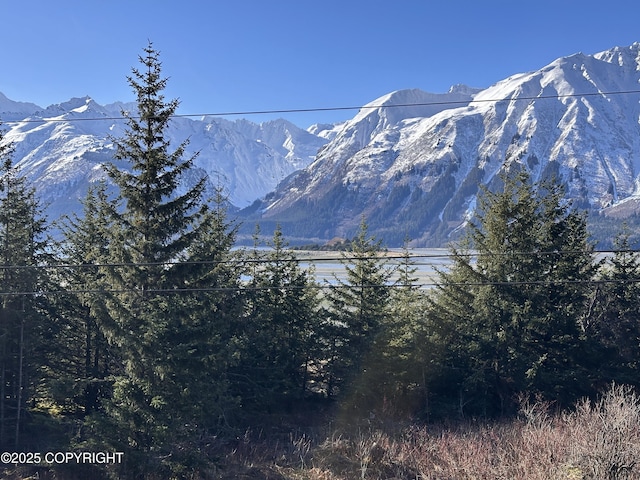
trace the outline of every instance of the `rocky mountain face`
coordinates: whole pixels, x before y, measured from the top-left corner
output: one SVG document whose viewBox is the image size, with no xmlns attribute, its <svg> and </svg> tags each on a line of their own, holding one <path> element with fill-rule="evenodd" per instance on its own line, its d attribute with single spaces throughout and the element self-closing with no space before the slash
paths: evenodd
<svg viewBox="0 0 640 480">
<path fill-rule="evenodd" d="M 562 58 L 535 72 L 514 75 L 484 90 L 455 86 L 446 94 L 436 95 L 414 90 L 398 91 L 375 100 L 328 138 L 330 142 L 320 151 L 314 162 L 281 183 L 277 189 L 245 211 L 250 217 L 267 225 L 278 222 L 288 236 L 323 239 L 352 236 L 363 215 L 373 233 L 390 245 L 400 244 L 406 236 L 419 245 L 439 245 L 452 238 L 474 211 L 480 184 L 494 186 L 500 171 L 516 167 L 529 169 L 534 180 L 555 174 L 566 186 L 567 194 L 575 206 L 608 215 L 626 216 L 637 211 L 640 198 L 640 42 L 629 47 L 613 49 L 593 55 L 577 54 Z"/>
<path fill-rule="evenodd" d="M 78 211 L 89 184 L 106 177 L 101 165 L 112 160 L 113 152 L 112 138 L 122 136 L 126 127 L 121 115 L 123 111 L 135 112 L 135 105 L 118 103 L 104 106 L 98 104 L 88 97 L 71 99 L 67 102 L 43 108 L 33 104 L 12 101 L 0 94 L 0 118 L 4 123 L 7 141 L 13 142 L 15 149 L 13 160 L 30 180 L 47 210 L 49 218 L 54 220 L 62 214 Z M 245 120 L 231 121 L 214 117 L 195 119 L 179 117 L 172 120 L 168 136 L 174 146 L 188 139 L 187 156 L 198 153 L 195 163 L 196 169 L 181 187 L 186 189 L 204 175 L 208 176 L 211 189 L 220 185 L 226 192 L 232 205 L 242 208 L 271 191 L 287 176 L 312 162 L 317 152 L 329 140 L 308 132 L 283 119 L 256 124 Z"/>
<path fill-rule="evenodd" d="M 223 186 L 250 231 L 257 222 L 267 235 L 278 222 L 290 240 L 317 241 L 352 236 L 364 215 L 372 232 L 390 246 L 409 238 L 418 246 L 438 246 L 455 237 L 474 212 L 481 184 L 495 189 L 498 174 L 505 169 L 527 168 L 535 181 L 554 174 L 566 185 L 567 195 L 575 206 L 611 218 L 627 218 L 640 210 L 640 43 L 591 55 L 577 54 L 558 59 L 538 71 L 514 75 L 484 90 L 458 85 L 441 95 L 415 90 L 394 91 L 364 106 L 354 118 L 339 125 L 316 125 L 305 131 L 282 119 L 258 124 L 243 120 L 231 121 L 219 118 L 175 118 L 168 134 L 173 145 L 189 139 L 188 155 L 199 151 L 192 179 L 185 182 L 184 188 L 206 173 L 212 186 Z M 89 183 L 105 176 L 101 165 L 111 160 L 113 149 L 111 138 L 123 135 L 122 110 L 135 111 L 135 105 L 117 104 L 102 106 L 87 97 L 44 108 L 29 103 L 13 102 L 0 94 L 0 117 L 5 123 L 7 140 L 15 143 L 14 160 L 35 186 L 52 219 L 78 209 Z"/>
</svg>

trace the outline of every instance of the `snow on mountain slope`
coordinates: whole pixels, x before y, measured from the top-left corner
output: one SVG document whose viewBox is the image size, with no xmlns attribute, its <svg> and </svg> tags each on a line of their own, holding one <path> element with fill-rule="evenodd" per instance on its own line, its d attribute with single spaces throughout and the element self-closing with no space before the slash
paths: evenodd
<svg viewBox="0 0 640 480">
<path fill-rule="evenodd" d="M 248 219 L 269 225 L 279 223 L 287 236 L 320 239 L 352 235 L 365 214 L 371 231 L 391 245 L 401 243 L 406 235 L 414 239 L 417 245 L 442 245 L 474 212 L 480 183 L 493 188 L 499 171 L 512 168 L 528 168 L 535 180 L 554 174 L 561 178 L 574 205 L 622 217 L 638 211 L 640 204 L 640 42 L 591 55 L 577 54 L 561 58 L 536 71 L 516 74 L 483 90 L 457 85 L 441 95 L 414 90 L 393 91 L 364 106 L 351 120 L 337 125 L 315 125 L 304 131 L 283 120 L 260 124 L 209 117 L 199 119 L 175 118 L 167 135 L 174 145 L 189 139 L 188 155 L 199 151 L 194 178 L 206 173 L 212 185 L 225 187 L 234 205 L 243 208 Z M 120 110 L 135 111 L 135 105 L 118 103 L 101 107 L 87 96 L 44 108 L 28 103 L 14 102 L 0 94 L 0 116 L 8 129 L 7 140 L 15 142 L 15 160 L 30 178 L 45 204 L 50 204 L 50 218 L 77 209 L 88 183 L 104 176 L 101 165 L 112 158 L 113 148 L 110 136 L 120 137 L 125 129 Z"/>
<path fill-rule="evenodd" d="M 640 197 L 640 42 L 629 47 L 613 49 L 593 55 L 577 54 L 561 58 L 537 71 L 514 75 L 482 91 L 459 87 L 439 96 L 414 90 L 394 92 L 373 102 L 348 121 L 307 168 L 293 176 L 265 199 L 262 206 L 262 220 L 282 223 L 285 233 L 296 236 L 326 238 L 351 235 L 364 213 L 372 231 L 390 243 L 399 243 L 407 235 L 426 245 L 441 243 L 473 212 L 480 183 L 491 185 L 499 171 L 519 165 L 530 170 L 535 180 L 555 173 L 566 183 L 568 195 L 576 206 L 599 210 L 613 207 L 626 199 Z M 302 212 L 314 220 L 308 222 Z"/>
<path fill-rule="evenodd" d="M 180 134 L 191 129 L 188 152 L 200 152 L 194 164 L 207 172 L 211 180 L 225 187 L 229 192 L 231 202 L 238 207 L 244 207 L 275 188 L 285 177 L 309 164 L 326 141 L 313 135 L 285 120 L 277 120 L 257 124 L 244 120 L 230 121 L 217 118 L 206 118 L 199 122 L 181 119 L 176 123 L 176 130 L 171 132 L 170 137 L 178 138 Z"/>
<path fill-rule="evenodd" d="M 466 88 L 461 92 L 453 88 L 448 94 L 431 94 L 416 89 L 393 92 L 377 99 L 363 107 L 353 119 L 341 125 L 341 129 L 333 136 L 333 140 L 322 149 L 313 163 L 307 168 L 307 172 L 313 172 L 303 190 L 297 190 L 291 198 L 282 198 L 286 202 L 309 195 L 316 196 L 323 185 L 331 185 L 330 178 L 337 178 L 345 182 L 353 181 L 357 183 L 376 182 L 379 175 L 390 167 L 395 158 L 394 146 L 406 132 L 406 120 L 414 118 L 427 118 L 438 113 L 460 105 L 467 105 L 473 98 L 471 91 Z"/>
<path fill-rule="evenodd" d="M 14 120 L 18 118 L 23 118 L 34 113 L 41 109 L 37 105 L 30 103 L 13 101 L 7 98 L 4 94 L 0 93 L 0 113 L 2 113 L 2 120 L 7 121 Z"/>
<path fill-rule="evenodd" d="M 315 124 L 309 127 L 307 131 L 312 134 L 330 141 L 334 139 L 343 127 L 344 121 L 336 124 Z"/>
<path fill-rule="evenodd" d="M 13 159 L 36 188 L 52 219 L 79 208 L 79 199 L 83 198 L 89 183 L 106 177 L 101 165 L 112 160 L 113 150 L 112 137 L 122 137 L 126 127 L 121 111 L 136 112 L 135 104 L 117 103 L 101 107 L 89 97 L 77 98 L 44 109 L 35 105 L 14 102 L 1 95 L 0 100 L 0 118 L 5 122 L 6 140 L 14 143 L 15 151 Z M 286 176 L 310 163 L 317 152 L 327 141 L 283 120 L 276 120 L 257 125 L 245 120 L 231 121 L 211 117 L 199 119 L 174 118 L 166 135 L 174 146 L 188 139 L 187 156 L 198 153 L 195 163 L 197 170 L 190 181 L 207 174 L 211 186 L 222 186 L 228 194 L 231 203 L 238 207 L 244 207 L 273 189 Z M 190 188 L 188 183 L 181 188 Z"/>
</svg>

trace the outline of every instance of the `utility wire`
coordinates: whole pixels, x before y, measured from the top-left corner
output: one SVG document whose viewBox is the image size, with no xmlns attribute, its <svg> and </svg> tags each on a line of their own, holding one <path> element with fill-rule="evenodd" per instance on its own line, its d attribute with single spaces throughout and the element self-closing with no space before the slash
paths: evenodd
<svg viewBox="0 0 640 480">
<path fill-rule="evenodd" d="M 578 250 L 538 251 L 501 252 L 444 253 L 416 254 L 405 255 L 401 252 L 383 253 L 376 255 L 350 255 L 331 257 L 287 258 L 268 258 L 269 251 L 265 251 L 265 257 L 261 258 L 252 257 L 241 259 L 184 261 L 149 262 L 145 263 L 129 262 L 105 263 L 90 263 L 72 264 L 68 263 L 54 264 L 24 265 L 0 265 L 0 270 L 59 269 L 137 267 L 188 266 L 211 265 L 209 266 L 229 265 L 288 263 L 318 263 L 339 262 L 348 266 L 350 262 L 366 260 L 374 260 L 387 261 L 395 265 L 398 262 L 423 258 L 440 259 L 521 256 L 537 257 L 542 256 L 588 255 L 594 256 L 619 253 L 640 254 L 640 249 L 622 249 L 618 250 L 592 250 L 586 251 Z M 441 264 L 423 263 L 415 263 L 411 262 L 410 265 L 425 266 L 442 266 Z M 254 254 L 253 250 L 248 250 L 248 254 Z"/>
<path fill-rule="evenodd" d="M 235 111 L 192 114 L 174 114 L 168 118 L 213 117 L 234 116 L 247 116 L 273 114 L 286 114 L 359 110 L 385 108 L 394 108 L 413 107 L 467 105 L 478 103 L 498 103 L 508 101 L 528 101 L 550 99 L 620 95 L 640 94 L 640 90 L 629 90 L 625 91 L 595 92 L 586 93 L 564 94 L 532 96 L 526 96 L 514 98 L 473 99 L 469 100 L 396 104 L 386 105 L 371 105 L 353 106 L 283 109 Z M 96 121 L 117 121 L 143 118 L 139 116 L 124 115 L 122 116 L 112 116 L 80 118 L 64 118 L 56 117 L 36 119 L 31 118 L 2 122 L 6 125 L 28 123 L 69 122 Z"/>
<path fill-rule="evenodd" d="M 293 285 L 269 286 L 252 286 L 250 282 L 244 285 L 231 287 L 195 287 L 139 290 L 134 288 L 125 288 L 119 289 L 107 288 L 69 289 L 30 291 L 0 292 L 0 297 L 25 296 L 48 296 L 78 294 L 108 294 L 137 293 L 142 295 L 151 294 L 157 295 L 164 294 L 202 293 L 213 292 L 230 292 L 234 293 L 268 291 L 275 290 L 281 291 L 310 290 L 369 289 L 388 289 L 401 288 L 418 290 L 442 286 L 474 287 L 479 286 L 517 286 L 538 285 L 543 286 L 582 285 L 627 284 L 640 283 L 640 278 L 631 278 L 627 279 L 601 279 L 579 280 L 539 280 L 523 281 L 451 282 L 441 283 L 431 282 L 406 284 L 399 282 L 382 285 L 369 285 L 333 284 L 327 282 L 301 286 Z"/>
<path fill-rule="evenodd" d="M 248 281 L 242 285 L 230 287 L 195 287 L 160 289 L 147 289 L 144 293 L 154 294 L 173 294 L 215 292 L 253 292 L 273 290 L 285 291 L 307 289 L 330 290 L 346 288 L 403 288 L 424 289 L 442 286 L 458 286 L 462 287 L 485 286 L 563 285 L 582 284 L 599 285 L 616 283 L 621 284 L 640 283 L 640 278 L 614 279 L 597 279 L 562 280 L 494 281 L 446 282 L 403 283 L 398 281 L 382 285 L 353 285 L 342 283 L 332 284 L 326 280 L 322 283 L 317 281 L 303 286 L 290 285 L 268 286 L 257 286 Z M 62 268 L 67 269 L 109 267 L 107 268 L 182 265 L 211 265 L 232 264 L 236 265 L 281 262 L 309 263 L 318 262 L 356 260 L 372 259 L 377 260 L 411 260 L 416 258 L 475 257 L 490 255 L 503 256 L 526 255 L 530 256 L 574 254 L 600 254 L 623 253 L 638 254 L 639 250 L 627 249 L 616 250 L 576 251 L 512 252 L 453 254 L 433 254 L 385 256 L 377 255 L 350 257 L 295 259 L 286 258 L 277 260 L 265 258 L 261 259 L 253 258 L 233 260 L 178 262 L 160 262 L 143 264 L 125 263 L 83 264 L 72 264 L 17 266 L 6 265 L 0 266 L 0 270 L 25 269 L 51 269 Z M 71 289 L 28 291 L 0 292 L 0 297 L 21 296 L 44 296 L 78 294 L 98 294 L 143 293 L 136 288 L 113 289 L 105 288 L 93 288 L 87 289 L 69 288 Z M 409 263 L 407 267 L 423 266 L 442 267 L 447 265 L 427 263 L 423 264 Z M 396 268 L 403 264 L 394 264 Z"/>
<path fill-rule="evenodd" d="M 401 254 L 393 255 L 364 257 L 360 256 L 354 257 L 342 256 L 334 258 L 271 259 L 267 258 L 261 259 L 254 258 L 233 260 L 213 261 L 167 262 L 140 264 L 135 263 L 32 265 L 28 266 L 0 265 L 0 270 L 25 269 L 90 268 L 103 267 L 147 266 L 200 265 L 237 264 L 283 262 L 314 263 L 370 259 L 398 260 L 420 258 L 446 258 L 477 257 L 490 255 L 503 256 L 517 256 L 526 255 L 531 256 L 577 254 L 638 253 L 638 250 L 601 250 L 595 251 L 507 252 L 483 253 L 430 254 L 405 256 Z M 474 99 L 463 101 L 451 101 L 378 105 L 349 106 L 337 107 L 219 112 L 195 114 L 173 114 L 172 118 L 181 118 L 215 116 L 230 116 L 319 112 L 353 110 L 431 106 L 466 105 L 477 103 L 496 103 L 508 101 L 530 101 L 542 99 L 552 99 L 616 95 L 639 94 L 640 90 L 601 92 L 531 96 L 512 98 L 488 99 Z M 117 117 L 75 118 L 55 118 L 27 119 L 4 122 L 4 125 L 30 123 L 97 121 L 115 121 L 142 118 L 138 116 L 125 115 Z M 575 281 L 549 281 L 478 283 L 477 285 L 525 285 L 551 283 L 607 283 L 607 280 L 579 280 Z M 67 291 L 15 292 L 0 292 L 0 296 L 11 295 L 40 295 L 60 293 L 103 293 L 107 290 L 65 290 Z M 206 289 L 177 289 L 149 291 L 157 293 L 170 293 L 204 291 L 238 290 L 238 288 L 210 288 Z M 440 285 L 435 283 L 412 285 L 419 288 Z M 318 285 L 314 288 L 339 288 L 334 285 Z M 412 263 L 411 266 L 438 266 L 431 264 L 418 264 Z M 625 282 L 640 282 L 640 278 L 622 281 Z M 243 291 L 258 287 L 241 287 Z M 460 283 L 469 286 L 476 285 L 472 283 Z M 293 288 L 291 287 L 272 287 L 276 288 Z M 109 290 L 116 293 L 120 290 Z"/>
</svg>

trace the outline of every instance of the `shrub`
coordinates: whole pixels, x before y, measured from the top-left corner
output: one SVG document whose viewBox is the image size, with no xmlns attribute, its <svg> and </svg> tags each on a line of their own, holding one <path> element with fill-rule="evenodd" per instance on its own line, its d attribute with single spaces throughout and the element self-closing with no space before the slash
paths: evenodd
<svg viewBox="0 0 640 480">
<path fill-rule="evenodd" d="M 586 399 L 578 403 L 576 410 L 567 418 L 572 432 L 572 443 L 571 460 L 575 466 L 581 469 L 585 479 L 626 479 L 639 477 L 636 468 L 640 453 L 640 399 L 631 387 L 614 384 L 601 398 L 594 402 Z"/>
</svg>

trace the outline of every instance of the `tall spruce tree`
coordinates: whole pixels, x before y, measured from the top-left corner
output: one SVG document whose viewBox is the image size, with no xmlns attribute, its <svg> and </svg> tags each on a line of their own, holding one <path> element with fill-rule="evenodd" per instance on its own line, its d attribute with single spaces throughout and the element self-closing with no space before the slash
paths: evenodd
<svg viewBox="0 0 640 480">
<path fill-rule="evenodd" d="M 206 210 L 199 226 L 200 231 L 192 240 L 186 251 L 185 257 L 186 261 L 176 266 L 176 273 L 184 276 L 186 292 L 173 300 L 182 313 L 184 321 L 174 327 L 180 331 L 180 337 L 167 339 L 177 347 L 174 359 L 188 376 L 188 389 L 182 392 L 182 399 L 192 410 L 191 414 L 201 429 L 214 434 L 229 427 L 229 418 L 237 410 L 238 402 L 230 390 L 229 370 L 238 363 L 239 351 L 236 340 L 242 327 L 242 317 L 245 300 L 241 293 L 241 281 L 242 269 L 238 252 L 234 251 L 238 226 L 228 218 L 228 199 L 224 196 L 221 188 L 217 188 L 212 200 L 213 208 Z M 198 456 L 197 450 L 192 454 Z"/>
<path fill-rule="evenodd" d="M 343 253 L 342 262 L 346 271 L 346 279 L 335 278 L 335 287 L 330 289 L 328 297 L 329 305 L 323 336 L 327 342 L 326 349 L 327 390 L 330 397 L 336 388 L 351 389 L 354 405 L 368 395 L 368 386 L 356 380 L 367 377 L 362 375 L 367 367 L 364 362 L 387 319 L 390 287 L 389 281 L 393 273 L 383 252 L 381 241 L 369 235 L 367 222 L 363 216 L 357 236 L 351 242 L 349 251 Z"/>
<path fill-rule="evenodd" d="M 19 449 L 27 417 L 28 405 L 33 404 L 37 385 L 41 382 L 44 348 L 48 325 L 45 319 L 46 299 L 37 294 L 46 286 L 45 266 L 48 258 L 46 251 L 46 221 L 35 195 L 34 189 L 28 186 L 26 179 L 12 161 L 13 146 L 5 141 L 4 132 L 0 127 L 0 435 L 0 445 L 4 448 Z"/>
<path fill-rule="evenodd" d="M 587 327 L 593 338 L 596 350 L 594 354 L 598 360 L 599 383 L 603 386 L 612 382 L 640 386 L 638 374 L 640 370 L 640 318 L 637 314 L 640 310 L 640 256 L 637 251 L 632 250 L 629 243 L 629 232 L 626 228 L 614 238 L 614 252 L 612 256 L 607 257 L 602 267 L 599 286 L 592 303 L 591 313 Z"/>
<path fill-rule="evenodd" d="M 251 276 L 248 287 L 242 342 L 244 349 L 241 362 L 233 369 L 239 396 L 243 399 L 243 404 L 254 411 L 272 410 L 292 406 L 295 401 L 305 397 L 312 370 L 312 362 L 317 359 L 316 344 L 318 332 L 318 292 L 310 272 L 303 270 L 295 254 L 289 248 L 278 225 L 267 250 L 261 257 L 254 255 L 246 274 Z"/>
<path fill-rule="evenodd" d="M 114 164 L 107 167 L 108 175 L 119 188 L 118 202 L 122 208 L 114 208 L 107 257 L 102 260 L 104 278 L 111 287 L 105 303 L 112 322 L 104 324 L 105 335 L 117 350 L 123 370 L 115 379 L 107 412 L 115 429 L 110 440 L 117 447 L 128 451 L 130 462 L 125 468 L 129 476 L 161 471 L 168 475 L 187 475 L 198 456 L 198 446 L 190 442 L 199 437 L 219 411 L 224 380 L 219 377 L 220 365 L 217 352 L 227 340 L 219 335 L 212 298 L 200 302 L 196 295 L 200 290 L 203 296 L 219 288 L 214 282 L 233 280 L 217 276 L 228 274 L 214 267 L 226 258 L 234 232 L 222 232 L 221 216 L 209 210 L 203 198 L 206 179 L 202 178 L 185 193 L 180 193 L 179 185 L 191 168 L 195 157 L 184 158 L 186 141 L 172 148 L 167 137 L 167 130 L 178 105 L 177 100 L 165 101 L 163 93 L 167 80 L 161 76 L 159 54 L 150 43 L 140 58 L 141 68 L 133 70 L 129 83 L 137 97 L 138 114 L 128 116 L 128 129 L 122 139 L 113 139 L 116 146 L 116 160 L 129 168 L 121 169 Z"/>
<path fill-rule="evenodd" d="M 65 237 L 60 251 L 64 264 L 74 267 L 58 269 L 57 282 L 68 290 L 68 294 L 53 297 L 60 327 L 56 331 L 56 342 L 58 350 L 47 363 L 49 394 L 53 403 L 68 412 L 81 417 L 102 411 L 102 400 L 110 396 L 109 377 L 120 372 L 117 360 L 105 337 L 105 332 L 113 329 L 109 327 L 111 320 L 107 310 L 103 291 L 109 288 L 105 283 L 105 276 L 100 271 L 100 264 L 109 255 L 109 230 L 112 207 L 108 199 L 106 183 L 102 182 L 90 188 L 84 201 L 82 216 L 74 215 L 65 219 L 62 230 Z"/>
<path fill-rule="evenodd" d="M 473 258 L 466 238 L 459 246 L 451 245 L 450 250 L 451 265 L 445 270 L 437 271 L 438 279 L 434 288 L 426 297 L 427 305 L 420 325 L 417 329 L 417 356 L 421 364 L 424 375 L 420 384 L 424 393 L 425 415 L 429 417 L 438 417 L 454 415 L 464 415 L 465 407 L 468 402 L 469 383 L 473 380 L 470 354 L 470 350 L 473 346 L 473 331 L 469 327 L 470 312 L 475 299 L 475 284 L 480 281 L 474 269 Z"/>
<path fill-rule="evenodd" d="M 385 409 L 384 415 L 411 415 L 421 408 L 424 391 L 415 388 L 422 384 L 424 370 L 418 356 L 419 346 L 416 340 L 420 337 L 418 329 L 424 325 L 423 318 L 426 304 L 424 292 L 419 289 L 417 273 L 418 269 L 405 242 L 402 254 L 395 269 L 394 281 L 389 292 L 388 311 L 373 342 L 371 350 L 366 358 L 366 369 L 360 383 L 369 387 L 368 402 L 372 409 Z"/>
<path fill-rule="evenodd" d="M 589 391 L 589 363 L 583 326 L 594 273 L 592 248 L 588 242 L 584 215 L 571 209 L 563 199 L 562 187 L 552 179 L 532 184 L 528 173 L 522 170 L 503 175 L 504 188 L 496 192 L 486 190 L 480 199 L 478 216 L 472 227 L 463 251 L 452 250 L 454 263 L 450 271 L 442 275 L 442 282 L 431 299 L 430 319 L 442 336 L 439 340 L 448 359 L 442 362 L 457 379 L 457 401 L 460 413 L 493 414 L 510 411 L 515 393 L 528 392 L 566 403 Z"/>
</svg>

